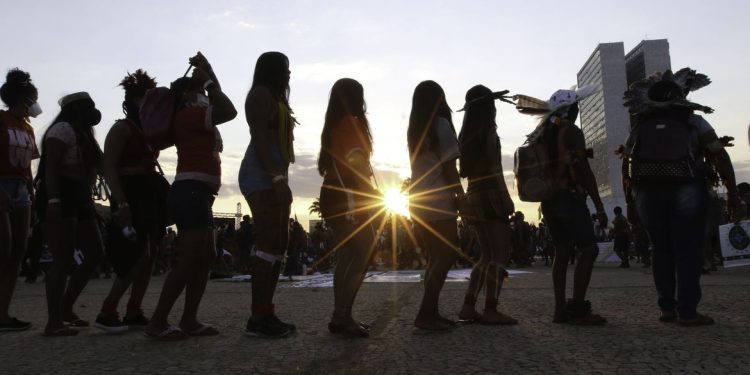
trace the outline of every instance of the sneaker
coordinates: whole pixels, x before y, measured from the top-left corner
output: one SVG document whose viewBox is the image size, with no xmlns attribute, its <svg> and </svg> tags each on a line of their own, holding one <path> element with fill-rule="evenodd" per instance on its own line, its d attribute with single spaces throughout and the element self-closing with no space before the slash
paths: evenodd
<svg viewBox="0 0 750 375">
<path fill-rule="evenodd" d="M 0 332 L 21 331 L 27 330 L 33 325 L 29 322 L 21 321 L 15 318 L 11 318 L 10 322 L 4 323 L 0 323 Z"/>
<path fill-rule="evenodd" d="M 270 315 L 269 317 L 255 318 L 251 317 L 248 321 L 245 332 L 245 335 L 251 337 L 280 338 L 286 337 L 292 333 L 292 330 L 285 326 L 276 322 Z"/>
<path fill-rule="evenodd" d="M 296 326 L 293 324 L 284 322 L 279 319 L 276 315 L 273 315 L 268 318 L 270 319 L 277 324 L 278 324 L 285 327 L 291 331 L 296 331 Z"/>
<path fill-rule="evenodd" d="M 109 333 L 122 333 L 128 331 L 128 326 L 121 321 L 117 315 L 105 315 L 99 314 L 97 317 L 93 326 Z"/>
<path fill-rule="evenodd" d="M 138 315 L 128 316 L 126 315 L 124 319 L 123 320 L 123 324 L 127 325 L 128 326 L 146 326 L 149 324 L 149 320 L 142 314 L 136 314 Z"/>
</svg>

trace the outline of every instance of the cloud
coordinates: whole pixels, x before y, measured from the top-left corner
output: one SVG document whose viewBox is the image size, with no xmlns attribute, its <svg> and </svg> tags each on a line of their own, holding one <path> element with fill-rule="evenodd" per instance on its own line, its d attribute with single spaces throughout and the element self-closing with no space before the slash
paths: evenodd
<svg viewBox="0 0 750 375">
<path fill-rule="evenodd" d="M 244 21 L 239 21 L 235 24 L 238 26 L 244 28 L 250 29 L 254 29 L 258 26 L 257 25 Z"/>
</svg>

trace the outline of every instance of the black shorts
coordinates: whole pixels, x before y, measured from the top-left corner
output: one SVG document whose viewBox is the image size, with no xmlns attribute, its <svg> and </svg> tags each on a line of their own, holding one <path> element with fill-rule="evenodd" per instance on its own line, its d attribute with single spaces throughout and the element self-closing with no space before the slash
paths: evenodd
<svg viewBox="0 0 750 375">
<path fill-rule="evenodd" d="M 166 234 L 167 219 L 166 216 L 166 193 L 161 185 L 163 177 L 154 173 L 155 174 L 127 175 L 120 176 L 121 185 L 130 209 L 133 227 L 138 235 L 139 239 L 149 236 L 153 239 L 159 239 Z M 114 201 L 111 206 L 115 211 L 117 206 Z"/>
<path fill-rule="evenodd" d="M 194 180 L 182 180 L 173 182 L 168 195 L 168 204 L 170 216 L 176 225 L 178 230 L 202 229 L 213 228 L 214 224 L 212 208 L 216 193 L 215 189 L 205 182 Z"/>
<path fill-rule="evenodd" d="M 541 209 L 550 234 L 552 238 L 552 242 L 557 246 L 565 246 L 569 247 L 576 246 L 580 249 L 585 249 L 596 245 L 596 240 L 594 235 L 593 226 L 590 213 L 586 204 L 586 196 L 579 193 L 568 190 L 561 190 L 552 198 L 541 203 Z"/>
<path fill-rule="evenodd" d="M 81 221 L 94 219 L 96 214 L 93 197 L 92 183 L 85 181 L 80 181 L 64 177 L 60 177 L 59 185 L 62 214 L 63 218 L 75 218 Z"/>
</svg>

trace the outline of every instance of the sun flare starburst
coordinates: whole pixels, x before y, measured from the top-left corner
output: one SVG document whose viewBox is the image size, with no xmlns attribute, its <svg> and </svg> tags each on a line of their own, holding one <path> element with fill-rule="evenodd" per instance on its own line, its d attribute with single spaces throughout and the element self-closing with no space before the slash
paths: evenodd
<svg viewBox="0 0 750 375">
<path fill-rule="evenodd" d="M 397 214 L 403 216 L 409 216 L 409 200 L 408 196 L 397 188 L 387 188 L 383 194 L 383 204 L 387 212 L 391 214 Z"/>
</svg>

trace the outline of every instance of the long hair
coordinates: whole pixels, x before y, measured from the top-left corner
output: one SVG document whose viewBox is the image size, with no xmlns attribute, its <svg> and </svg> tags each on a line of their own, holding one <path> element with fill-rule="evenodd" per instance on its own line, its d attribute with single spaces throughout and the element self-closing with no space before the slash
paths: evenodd
<svg viewBox="0 0 750 375">
<path fill-rule="evenodd" d="M 274 97 L 278 100 L 282 101 L 288 106 L 288 101 L 290 92 L 289 81 L 289 61 L 287 56 L 280 52 L 265 52 L 258 57 L 253 76 L 253 81 L 250 90 L 259 86 L 265 87 L 270 90 Z"/>
<path fill-rule="evenodd" d="M 102 152 L 95 138 L 93 127 L 80 123 L 81 114 L 83 111 L 90 110 L 96 107 L 92 99 L 81 99 L 70 103 L 62 107 L 60 112 L 55 118 L 45 132 L 42 138 L 41 153 L 40 161 L 37 170 L 37 174 L 35 178 L 35 182 L 43 181 L 45 177 L 46 151 L 46 136 L 50 129 L 56 124 L 62 122 L 66 122 L 70 124 L 74 130 L 76 137 L 76 141 L 81 150 L 81 156 L 83 163 L 93 169 L 98 165 L 102 158 Z"/>
<path fill-rule="evenodd" d="M 31 81 L 30 74 L 17 68 L 14 68 L 9 71 L 6 76 L 6 82 L 0 86 L 0 98 L 9 108 L 18 104 L 23 100 L 33 97 L 38 94 L 37 89 Z"/>
<path fill-rule="evenodd" d="M 139 127 L 141 126 L 139 116 L 139 107 L 136 102 L 139 99 L 144 97 L 147 90 L 157 87 L 155 79 L 149 76 L 147 72 L 142 69 L 138 69 L 133 73 L 128 73 L 122 80 L 119 85 L 124 88 L 125 94 L 122 106 L 123 112 L 127 119 L 133 121 Z"/>
<path fill-rule="evenodd" d="M 335 82 L 331 90 L 321 137 L 321 147 L 318 159 L 318 170 L 320 175 L 324 176 L 326 171 L 332 167 L 333 159 L 329 152 L 333 141 L 332 132 L 334 126 L 343 118 L 349 116 L 353 116 L 358 118 L 363 126 L 363 130 L 370 145 L 372 145 L 372 138 L 368 121 L 366 117 L 366 104 L 364 99 L 363 88 L 359 82 L 350 78 L 343 78 Z"/>
<path fill-rule="evenodd" d="M 459 162 L 461 177 L 472 177 L 482 173 L 486 173 L 490 170 L 486 164 L 485 146 L 489 136 L 497 140 L 496 132 L 497 126 L 495 119 L 496 115 L 496 109 L 493 97 L 486 98 L 469 104 L 465 112 L 459 138 L 459 143 L 461 155 Z M 465 99 L 467 103 L 492 93 L 490 89 L 482 85 L 476 85 L 467 91 Z"/>
<path fill-rule="evenodd" d="M 411 162 L 423 152 L 428 151 L 434 151 L 438 144 L 437 133 L 434 125 L 438 117 L 442 117 L 446 119 L 453 125 L 452 121 L 451 110 L 446 101 L 445 94 L 441 86 L 432 80 L 424 81 L 417 85 L 414 91 L 407 133 L 407 141 Z"/>
</svg>

